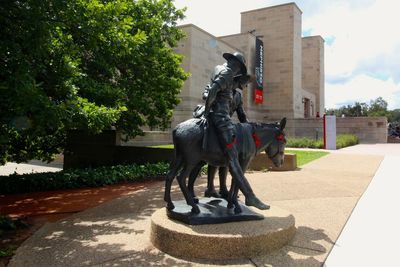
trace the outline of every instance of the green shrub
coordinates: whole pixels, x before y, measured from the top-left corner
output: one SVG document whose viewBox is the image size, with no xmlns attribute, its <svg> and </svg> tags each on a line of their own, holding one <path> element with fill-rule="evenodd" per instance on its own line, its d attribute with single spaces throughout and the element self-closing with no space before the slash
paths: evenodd
<svg viewBox="0 0 400 267">
<path fill-rule="evenodd" d="M 10 246 L 4 249 L 0 249 L 0 257 L 9 257 L 14 255 L 15 251 L 17 248 L 17 247 L 13 245 L 11 246 Z"/>
<path fill-rule="evenodd" d="M 12 219 L 8 216 L 2 215 L 0 215 L 0 230 L 15 230 L 16 228 L 16 226 Z M 1 237 L 1 233 L 0 235 Z"/>
<path fill-rule="evenodd" d="M 309 138 L 305 138 L 305 137 L 303 138 L 288 138 L 287 141 L 287 147 L 302 148 L 323 148 L 323 139 L 315 140 Z"/>
<path fill-rule="evenodd" d="M 323 139 L 314 140 L 314 139 L 304 137 L 302 138 L 288 138 L 287 141 L 287 147 L 299 148 L 317 148 L 322 149 L 324 146 Z M 336 145 L 337 149 L 358 144 L 359 140 L 357 136 L 350 134 L 339 134 L 338 136 L 337 134 Z"/>
<path fill-rule="evenodd" d="M 343 148 L 348 146 L 352 146 L 357 144 L 359 143 L 359 139 L 356 135 L 348 134 L 342 134 L 337 136 L 336 145 L 337 149 Z"/>
<path fill-rule="evenodd" d="M 136 181 L 161 177 L 165 176 L 169 168 L 169 163 L 160 162 L 155 164 L 133 165 L 120 165 L 96 168 L 78 169 L 74 169 L 57 172 L 38 173 L 22 174 L 23 175 L 14 174 L 7 176 L 0 176 L 0 182 L 1 186 L 0 190 L 0 194 L 9 194 L 30 192 L 37 191 L 45 191 L 62 189 L 66 189 L 86 187 L 95 187 L 129 181 Z"/>
</svg>

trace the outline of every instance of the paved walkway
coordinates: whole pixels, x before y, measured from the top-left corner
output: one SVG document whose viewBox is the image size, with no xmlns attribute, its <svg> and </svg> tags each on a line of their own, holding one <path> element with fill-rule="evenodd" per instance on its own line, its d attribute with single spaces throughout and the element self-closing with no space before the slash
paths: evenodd
<svg viewBox="0 0 400 267">
<path fill-rule="evenodd" d="M 374 145 L 360 145 L 350 148 L 346 148 L 336 153 L 355 154 L 359 153 L 366 154 L 386 155 L 373 179 L 364 194 L 363 194 L 335 244 L 326 261 L 324 266 L 328 267 L 343 266 L 399 266 L 399 261 L 398 254 L 399 250 L 400 230 L 400 214 L 399 210 L 400 196 L 400 144 L 378 144 Z"/>
<path fill-rule="evenodd" d="M 380 226 L 373 225 L 361 232 L 363 238 L 357 239 L 365 245 L 376 245 L 373 249 L 381 261 L 395 257 L 395 245 L 389 248 L 381 244 L 389 239 L 395 241 L 399 240 L 396 232 L 386 233 L 394 228 L 385 213 L 392 214 L 396 209 L 380 209 L 374 206 L 358 219 L 354 219 L 361 204 L 365 198 L 378 199 L 387 194 L 381 205 L 399 203 L 393 178 L 383 180 L 379 177 L 387 177 L 387 171 L 391 172 L 391 166 L 395 163 L 386 156 L 373 152 L 356 151 L 367 147 L 361 145 L 349 150 L 336 152 L 308 164 L 296 171 L 286 172 L 256 172 L 246 175 L 259 197 L 266 202 L 287 210 L 295 216 L 297 229 L 296 237 L 284 248 L 268 255 L 233 261 L 224 262 L 174 258 L 154 248 L 149 240 L 150 217 L 153 212 L 164 206 L 163 197 L 163 183 L 156 183 L 146 188 L 56 222 L 45 225 L 30 238 L 18 249 L 9 266 L 215 266 L 219 265 L 240 266 L 320 266 L 326 261 L 326 266 L 369 266 L 354 258 L 348 258 L 347 252 L 354 250 L 349 255 L 360 255 L 374 257 L 373 253 L 367 255 L 358 249 L 354 237 L 346 238 L 347 232 L 354 233 L 354 227 L 358 228 L 360 223 L 364 224 L 374 216 L 386 218 L 378 221 Z M 204 191 L 205 178 L 199 180 L 198 194 Z M 182 195 L 175 185 L 173 199 L 181 199 Z M 385 147 L 389 151 L 400 149 L 400 145 L 392 145 Z M 386 185 L 390 181 L 391 186 L 389 191 L 381 192 Z M 393 253 L 388 257 L 380 256 L 385 252 Z M 377 242 L 373 241 L 379 237 L 379 233 L 385 235 Z M 376 264 L 372 266 L 387 266 L 384 264 Z M 338 250 L 339 244 L 344 250 Z M 359 204 L 354 208 L 362 195 Z M 348 220 L 346 227 L 342 230 Z"/>
<path fill-rule="evenodd" d="M 4 175 L 6 176 L 14 173 L 21 174 L 27 173 L 44 172 L 56 172 L 62 170 L 63 166 L 63 163 L 59 161 L 54 161 L 50 163 L 43 162 L 43 161 L 36 160 L 32 160 L 26 163 L 21 163 L 19 164 L 11 162 L 7 163 L 3 166 L 0 166 L 0 175 Z"/>
</svg>

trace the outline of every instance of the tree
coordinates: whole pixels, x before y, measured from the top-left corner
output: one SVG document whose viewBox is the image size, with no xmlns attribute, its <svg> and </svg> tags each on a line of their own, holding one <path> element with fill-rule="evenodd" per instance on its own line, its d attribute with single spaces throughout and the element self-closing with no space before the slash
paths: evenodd
<svg viewBox="0 0 400 267">
<path fill-rule="evenodd" d="M 378 99 L 372 100 L 371 99 L 370 103 L 368 111 L 368 116 L 371 117 L 387 116 L 388 114 L 388 109 L 387 111 L 388 103 L 381 97 L 376 98 Z"/>
<path fill-rule="evenodd" d="M 141 127 L 147 125 L 151 127 L 167 127 L 172 115 L 173 108 L 179 103 L 178 95 L 184 81 L 188 76 L 180 66 L 182 57 L 174 53 L 173 49 L 184 33 L 176 27 L 177 20 L 183 18 L 183 10 L 176 9 L 171 0 L 73 0 L 69 1 L 53 0 L 29 0 L 21 1 L 2 1 L 0 8 L 0 96 L 0 164 L 10 160 L 20 162 L 35 158 L 49 161 L 53 155 L 63 150 L 67 131 L 75 129 L 84 129 L 96 134 L 112 125 L 131 137 L 142 134 Z"/>
<path fill-rule="evenodd" d="M 368 105 L 365 103 L 356 102 L 354 103 L 356 104 L 352 105 L 343 106 L 338 109 L 331 109 L 327 110 L 327 113 L 337 115 L 335 116 L 340 117 L 343 115 L 346 117 L 363 117 L 367 116 L 368 110 Z"/>
<path fill-rule="evenodd" d="M 395 109 L 387 112 L 389 113 L 388 117 L 388 121 L 392 123 L 395 123 L 396 125 L 400 125 L 400 109 Z"/>
<path fill-rule="evenodd" d="M 388 103 L 381 97 L 376 98 L 378 99 L 371 100 L 369 105 L 365 103 L 356 102 L 352 105 L 343 106 L 338 109 L 332 109 L 326 110 L 327 114 L 333 114 L 340 118 L 343 114 L 346 117 L 366 117 L 364 116 L 372 117 L 376 117 L 383 116 L 390 117 L 390 111 L 387 110 Z"/>
</svg>

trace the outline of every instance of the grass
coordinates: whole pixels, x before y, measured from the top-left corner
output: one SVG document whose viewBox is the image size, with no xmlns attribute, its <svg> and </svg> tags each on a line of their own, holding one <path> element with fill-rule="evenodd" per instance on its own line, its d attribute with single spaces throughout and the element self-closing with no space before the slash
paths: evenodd
<svg viewBox="0 0 400 267">
<path fill-rule="evenodd" d="M 304 165 L 312 161 L 327 155 L 329 154 L 329 152 L 321 151 L 314 151 L 294 150 L 285 150 L 285 153 L 296 154 L 297 158 L 297 164 L 299 167 Z"/>
<path fill-rule="evenodd" d="M 174 147 L 174 145 L 172 144 L 167 144 L 163 145 L 159 145 L 149 146 L 152 148 L 160 148 L 169 149 L 173 149 Z"/>
</svg>

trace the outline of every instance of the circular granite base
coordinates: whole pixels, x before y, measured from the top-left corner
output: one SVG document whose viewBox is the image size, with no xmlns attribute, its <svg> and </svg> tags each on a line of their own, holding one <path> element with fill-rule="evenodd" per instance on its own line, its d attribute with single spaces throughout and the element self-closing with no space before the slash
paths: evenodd
<svg viewBox="0 0 400 267">
<path fill-rule="evenodd" d="M 296 231 L 295 224 L 295 219 L 293 215 L 286 211 L 273 206 L 271 209 L 263 211 L 258 210 L 256 211 L 266 217 L 262 220 L 235 222 L 219 224 L 197 225 L 189 225 L 169 219 L 165 208 L 157 210 L 151 217 L 151 230 L 150 239 L 154 246 L 166 253 L 177 257 L 219 260 L 242 258 L 265 254 L 282 247 L 288 243 L 293 237 Z"/>
</svg>

